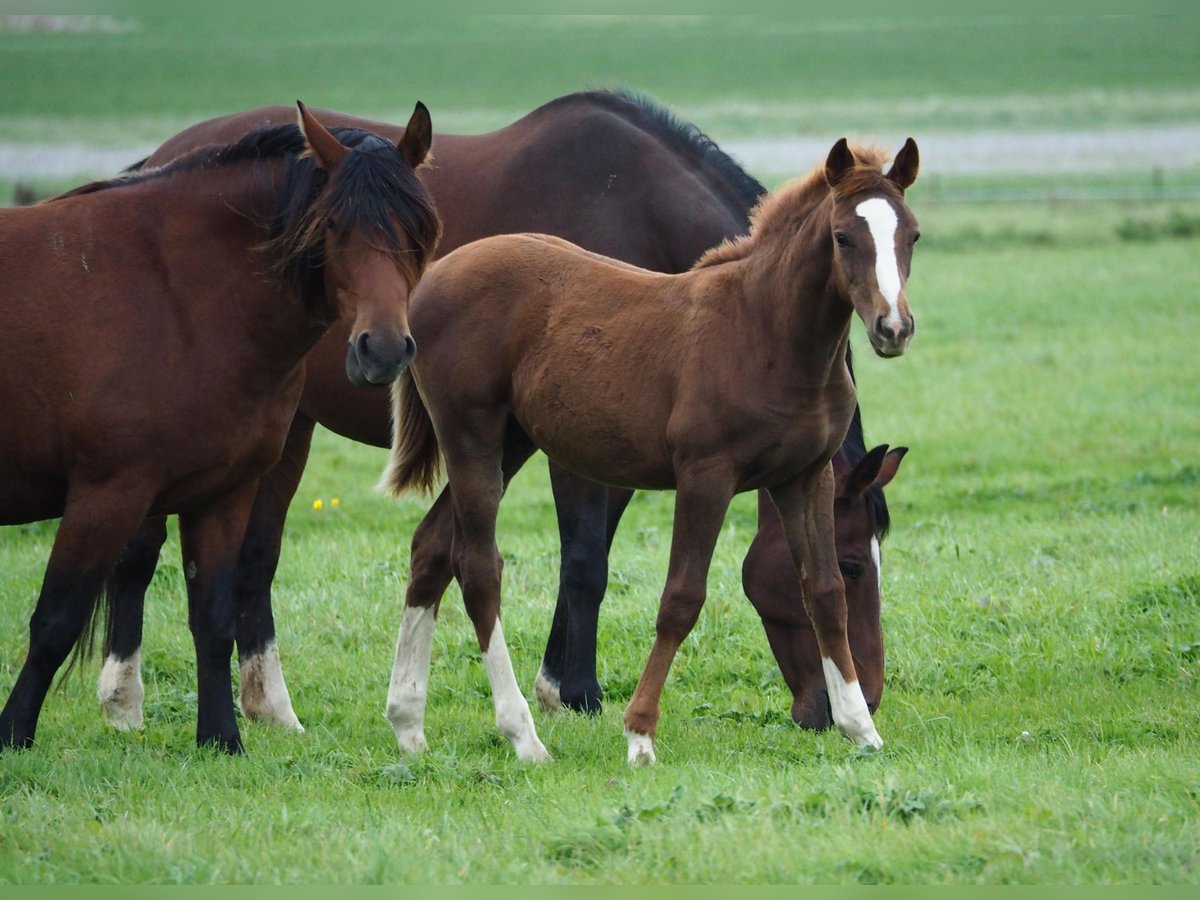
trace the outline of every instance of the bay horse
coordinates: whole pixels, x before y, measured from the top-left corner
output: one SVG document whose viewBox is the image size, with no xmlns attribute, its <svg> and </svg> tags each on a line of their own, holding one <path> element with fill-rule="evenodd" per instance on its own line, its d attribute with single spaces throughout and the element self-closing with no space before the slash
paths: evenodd
<svg viewBox="0 0 1200 900">
<path fill-rule="evenodd" d="M 642 96 L 606 92 L 583 92 L 560 97 L 496 132 L 480 135 L 435 135 L 436 164 L 419 172 L 435 199 L 444 224 L 439 253 L 480 238 L 508 231 L 555 234 L 583 247 L 643 268 L 672 273 L 685 272 L 710 247 L 746 232 L 750 210 L 766 190 L 697 129 Z M 278 562 L 287 510 L 302 477 L 315 422 L 351 439 L 386 448 L 392 441 L 387 392 L 356 390 L 345 381 L 342 359 L 347 327 L 336 323 L 307 357 L 305 389 L 280 462 L 262 479 L 238 569 L 240 697 L 243 714 L 301 731 L 282 672 L 271 603 L 271 583 Z M 562 549 L 558 599 L 535 694 L 543 707 L 598 712 L 603 696 L 596 673 L 596 623 L 607 582 L 607 551 L 633 491 L 594 484 L 550 462 Z M 887 533 L 888 513 L 883 490 L 904 451 L 891 451 L 873 476 L 857 414 L 836 462 L 844 475 L 857 466 L 857 477 L 838 482 L 863 491 L 837 495 L 838 553 L 846 572 L 851 644 L 869 706 L 874 710 L 882 693 L 884 657 L 880 624 L 877 560 L 870 547 Z M 759 612 L 786 682 L 794 693 L 793 715 L 802 726 L 819 729 L 831 725 L 820 660 L 806 615 L 795 602 L 790 551 L 768 518 L 764 526 L 772 541 L 757 540 L 746 565 L 744 585 Z M 160 518 L 147 523 L 125 553 L 108 590 L 123 610 L 110 633 L 98 693 L 108 721 L 119 728 L 141 728 L 143 690 L 138 672 L 142 602 L 167 531 Z M 167 141 L 147 162 L 156 165 L 204 144 L 232 140 L 251 128 L 281 121 L 288 109 L 269 106 L 199 123 Z M 331 111 L 319 111 L 323 121 L 365 129 L 399 141 L 404 129 Z"/>
<path fill-rule="evenodd" d="M 130 538 L 145 518 L 178 513 L 198 679 L 197 742 L 242 752 L 230 685 L 236 563 L 260 477 L 278 459 L 301 392 L 303 357 L 334 321 L 345 321 L 352 339 L 343 347 L 344 371 L 357 382 L 386 385 L 408 365 L 414 349 L 406 318 L 407 298 L 435 247 L 441 223 L 415 168 L 425 160 L 431 139 L 428 111 L 419 104 L 400 144 L 354 128 L 330 131 L 300 103 L 299 123 L 255 131 L 232 144 L 200 150 L 167 165 L 84 186 L 33 208 L 0 211 L 1 329 L 7 338 L 0 371 L 0 525 L 62 516 L 30 626 L 29 651 L 0 717 L 0 749 L 31 746 L 47 689 L 74 646 L 86 654 L 99 595 Z"/>
<path fill-rule="evenodd" d="M 385 711 L 403 751 L 425 750 L 424 720 L 434 623 L 449 571 L 458 582 L 479 642 L 493 694 L 497 726 L 523 761 L 549 759 L 513 674 L 500 619 L 502 561 L 495 542 L 496 514 L 508 481 L 538 448 L 567 469 L 595 481 L 627 488 L 677 491 L 671 551 L 650 657 L 624 715 L 629 764 L 652 764 L 661 693 L 674 655 L 700 614 L 714 545 L 734 493 L 762 488 L 778 511 L 819 647 L 833 721 L 858 746 L 883 746 L 862 691 L 848 641 L 845 590 L 834 547 L 832 461 L 854 417 L 855 391 L 846 361 L 851 316 L 857 313 L 878 356 L 897 357 L 906 350 L 916 327 L 904 288 L 919 227 L 903 196 L 918 174 L 918 147 L 910 137 L 885 175 L 882 155 L 836 142 L 821 169 L 759 202 L 749 236 L 712 248 L 686 273 L 665 276 L 600 256 L 553 236 L 531 234 L 490 237 L 458 249 L 433 266 L 410 298 L 410 323 L 421 337 L 422 353 L 394 388 L 395 446 L 381 485 L 393 492 L 432 488 L 444 461 L 449 484 L 412 536 L 412 566 Z"/>
</svg>

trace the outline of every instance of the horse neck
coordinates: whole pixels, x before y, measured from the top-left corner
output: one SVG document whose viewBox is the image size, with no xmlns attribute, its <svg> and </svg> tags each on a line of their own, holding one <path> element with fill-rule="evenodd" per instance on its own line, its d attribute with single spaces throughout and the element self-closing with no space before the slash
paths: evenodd
<svg viewBox="0 0 1200 900">
<path fill-rule="evenodd" d="M 846 356 L 852 307 L 838 292 L 833 274 L 833 246 L 830 231 L 832 199 L 827 197 L 801 221 L 762 236 L 746 259 L 746 297 L 757 313 L 754 317 L 764 330 L 765 346 L 778 346 L 782 335 L 793 369 L 809 379 L 823 378 Z"/>
<path fill-rule="evenodd" d="M 269 264 L 260 249 L 271 236 L 269 223 L 278 209 L 281 186 L 286 174 L 286 161 L 280 160 L 278 165 L 231 166 L 225 171 L 210 168 L 193 190 L 180 190 L 176 196 L 188 196 L 195 208 L 180 215 L 195 215 L 206 238 L 182 250 L 183 255 L 209 258 L 210 265 L 220 265 L 238 280 L 237 293 L 213 298 L 245 327 L 256 349 L 257 366 L 270 359 L 280 371 L 291 371 L 321 335 L 330 322 L 313 320 L 311 298 L 300 297 L 299 292 L 264 273 Z"/>
</svg>

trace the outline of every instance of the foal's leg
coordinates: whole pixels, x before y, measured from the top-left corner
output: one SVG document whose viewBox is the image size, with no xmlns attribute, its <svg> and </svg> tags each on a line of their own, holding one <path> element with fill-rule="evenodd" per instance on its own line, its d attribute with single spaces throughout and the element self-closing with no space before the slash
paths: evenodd
<svg viewBox="0 0 1200 900">
<path fill-rule="evenodd" d="M 235 590 L 238 557 L 257 487 L 257 480 L 250 480 L 212 504 L 180 515 L 180 534 L 188 595 L 189 621 L 196 649 L 198 694 L 197 743 L 214 745 L 230 753 L 242 753 L 243 749 L 234 709 L 230 673 L 236 621 Z"/>
<path fill-rule="evenodd" d="M 789 545 L 798 567 L 805 605 L 812 621 L 821 657 L 833 721 L 840 730 L 860 746 L 882 747 L 882 741 L 875 727 L 859 682 L 848 642 L 845 589 L 837 563 L 833 514 L 834 478 L 831 465 L 827 465 L 809 485 L 796 482 L 772 490 L 771 495 L 780 513 Z"/>
<path fill-rule="evenodd" d="M 713 551 L 733 492 L 733 480 L 724 473 L 711 471 L 690 476 L 681 473 L 678 482 L 671 549 L 667 579 L 656 623 L 656 637 L 647 663 L 625 713 L 625 732 L 628 744 L 628 762 L 632 765 L 648 765 L 656 761 L 653 745 L 659 713 L 661 693 L 675 653 L 694 626 L 706 596 L 706 584 Z"/>
<path fill-rule="evenodd" d="M 29 623 L 30 639 L 28 655 L 0 716 L 0 750 L 11 747 L 29 747 L 33 742 L 39 714 L 51 681 L 82 633 L 103 586 L 127 542 L 145 516 L 150 502 L 137 484 L 111 484 L 90 488 L 72 488 L 56 535 L 37 604 Z"/>
<path fill-rule="evenodd" d="M 300 483 L 309 453 L 315 421 L 298 410 L 290 427 L 280 461 L 261 479 L 239 557 L 237 581 L 237 623 L 236 636 L 240 675 L 239 703 L 243 714 L 249 718 L 267 721 L 298 732 L 305 731 L 294 711 L 281 668 L 271 602 L 271 587 L 278 565 L 288 509 Z"/>
<path fill-rule="evenodd" d="M 401 751 L 422 752 L 428 748 L 424 732 L 424 716 L 428 692 L 428 677 L 436 618 L 442 597 L 458 567 L 452 560 L 462 541 L 456 530 L 451 490 L 446 487 L 413 533 L 410 575 L 385 712 L 394 729 Z M 513 446 L 502 460 L 502 480 L 504 487 L 532 452 L 529 446 Z M 493 687 L 494 696 L 501 697 Z M 498 720 L 500 711 L 497 698 Z"/>
<path fill-rule="evenodd" d="M 143 725 L 143 710 L 144 688 L 140 672 L 145 594 L 156 568 L 161 548 L 166 539 L 166 517 L 151 517 L 144 522 L 128 543 L 106 585 L 109 612 L 104 651 L 105 657 L 97 685 L 97 696 L 108 723 L 119 730 L 140 730 Z"/>
<path fill-rule="evenodd" d="M 410 574 L 387 699 L 385 715 L 392 724 L 400 749 L 406 752 L 421 752 L 428 749 L 423 727 L 428 688 L 428 677 L 436 617 L 441 599 L 452 578 L 451 553 L 453 537 L 453 513 L 448 486 L 442 492 L 414 532 L 412 540 Z"/>
<path fill-rule="evenodd" d="M 758 499 L 759 527 L 743 562 L 742 581 L 744 592 L 757 612 L 785 682 L 793 694 L 791 717 L 802 727 L 813 730 L 822 730 L 832 726 L 824 675 L 819 662 L 820 654 L 813 635 L 810 617 L 804 605 L 798 574 L 779 514 L 767 491 L 760 491 Z"/>
<path fill-rule="evenodd" d="M 453 561 L 467 612 L 475 628 L 493 695 L 497 727 L 510 742 L 519 759 L 532 762 L 549 761 L 549 755 L 536 733 L 528 704 L 518 686 L 504 638 L 500 615 L 502 561 L 495 542 L 497 510 L 505 487 L 504 467 L 513 473 L 533 451 L 527 442 L 518 447 L 509 442 L 505 449 L 507 466 L 497 466 L 494 461 L 471 452 L 456 453 L 449 448 L 446 455 L 448 474 L 451 482 L 455 529 Z"/>
</svg>

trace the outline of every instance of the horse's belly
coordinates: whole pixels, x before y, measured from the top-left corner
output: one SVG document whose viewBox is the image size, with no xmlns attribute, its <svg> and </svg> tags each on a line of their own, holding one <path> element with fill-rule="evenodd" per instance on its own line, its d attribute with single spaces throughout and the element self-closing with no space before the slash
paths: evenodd
<svg viewBox="0 0 1200 900">
<path fill-rule="evenodd" d="M 557 415 L 533 414 L 516 409 L 517 419 L 535 444 L 551 458 L 566 469 L 603 484 L 636 489 L 672 489 L 675 484 L 673 465 L 664 441 L 650 429 L 639 429 L 636 423 L 613 415 L 612 411 L 578 407 L 573 410 L 560 410 Z"/>
</svg>

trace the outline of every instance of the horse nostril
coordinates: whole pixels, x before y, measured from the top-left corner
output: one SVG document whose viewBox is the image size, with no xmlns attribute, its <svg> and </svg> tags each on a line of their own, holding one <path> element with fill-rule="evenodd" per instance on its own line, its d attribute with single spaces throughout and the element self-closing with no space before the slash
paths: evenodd
<svg viewBox="0 0 1200 900">
<path fill-rule="evenodd" d="M 368 351 L 369 332 L 362 332 L 355 343 L 355 351 L 361 363 L 367 359 Z"/>
<path fill-rule="evenodd" d="M 411 335 L 405 335 L 405 360 L 412 360 L 415 356 L 417 348 L 414 340 Z"/>
</svg>

